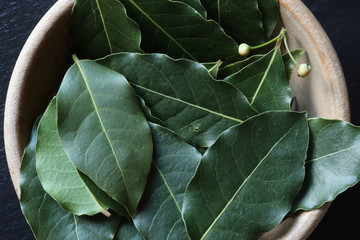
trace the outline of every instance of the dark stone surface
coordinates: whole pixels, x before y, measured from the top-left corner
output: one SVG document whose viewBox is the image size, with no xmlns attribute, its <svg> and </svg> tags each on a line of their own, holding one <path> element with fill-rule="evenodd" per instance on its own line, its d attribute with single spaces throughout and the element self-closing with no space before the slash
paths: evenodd
<svg viewBox="0 0 360 240">
<path fill-rule="evenodd" d="M 359 41 L 360 37 L 360 0 L 302 0 L 320 21 L 333 43 L 342 64 L 347 82 L 351 105 L 352 122 L 360 126 L 360 80 L 359 76 L 360 62 L 358 55 L 360 51 Z M 3 124 L 3 112 L 7 88 L 13 67 L 22 47 L 31 31 L 44 13 L 51 7 L 55 0 L 38 1 L 34 0 L 0 0 L 0 7 L 0 77 L 1 81 L 0 86 L 0 119 Z M 325 217 L 309 239 L 354 239 L 358 234 L 360 207 L 359 201 L 360 191 L 360 185 L 348 190 L 337 198 L 333 203 Z M 30 240 L 34 238 L 21 212 L 17 197 L 13 189 L 6 163 L 3 140 L 1 140 L 0 151 L 0 239 L 7 240 Z M 1 139 L 3 135 L 3 126 L 0 130 Z M 325 237 L 328 233 L 330 237 Z"/>
<path fill-rule="evenodd" d="M 22 214 L 18 200 L 14 190 L 12 184 L 8 170 L 4 149 L 3 136 L 3 120 L 5 100 L 9 81 L 14 65 L 23 45 L 34 27 L 47 10 L 57 1 L 53 0 L 39 1 L 31 0 L 1 0 L 0 4 L 0 77 L 1 81 L 0 86 L 0 118 L 1 122 L 0 135 L 1 137 L 0 146 L 0 211 L 1 215 L 0 220 L 0 239 L 7 240 L 30 240 L 34 239 L 33 235 Z"/>
</svg>

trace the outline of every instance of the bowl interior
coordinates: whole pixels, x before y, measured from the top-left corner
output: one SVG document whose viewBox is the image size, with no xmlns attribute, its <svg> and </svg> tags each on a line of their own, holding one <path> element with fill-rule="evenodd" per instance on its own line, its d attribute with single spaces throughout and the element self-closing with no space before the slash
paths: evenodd
<svg viewBox="0 0 360 240">
<path fill-rule="evenodd" d="M 5 149 L 10 172 L 16 193 L 20 196 L 19 182 L 20 176 L 20 166 L 23 150 L 28 143 L 32 126 L 37 116 L 43 112 L 58 86 L 67 68 L 71 62 L 70 53 L 69 27 L 71 11 L 74 0 L 59 0 L 42 19 L 33 31 L 26 43 L 16 63 L 10 82 L 5 107 L 4 130 Z M 298 110 L 308 111 L 309 117 L 337 118 L 349 121 L 350 113 L 346 85 L 340 64 L 334 49 L 326 34 L 316 19 L 300 0 L 280 0 L 281 19 L 287 31 L 290 49 L 304 48 L 306 52 L 301 60 L 308 63 L 312 66 L 312 73 L 307 78 L 300 78 L 293 74 L 291 84 L 293 95 L 296 99 L 296 106 Z M 305 239 L 317 225 L 329 206 L 327 203 L 325 206 L 318 210 L 307 212 L 301 212 L 285 220 L 275 229 L 261 236 L 260 239 Z"/>
</svg>

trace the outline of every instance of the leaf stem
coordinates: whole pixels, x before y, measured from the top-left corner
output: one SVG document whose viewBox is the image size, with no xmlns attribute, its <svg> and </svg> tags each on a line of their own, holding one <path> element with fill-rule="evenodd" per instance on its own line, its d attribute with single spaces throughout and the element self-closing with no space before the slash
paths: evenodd
<svg viewBox="0 0 360 240">
<path fill-rule="evenodd" d="M 105 215 L 105 216 L 109 218 L 111 215 L 111 213 L 103 208 L 101 208 L 101 213 Z"/>
<path fill-rule="evenodd" d="M 280 39 L 284 38 L 286 30 L 284 29 L 286 28 L 282 28 L 279 34 L 279 35 L 272 39 L 262 44 L 255 46 L 250 46 L 250 50 L 258 49 L 266 46 Z"/>
<path fill-rule="evenodd" d="M 217 68 L 221 66 L 219 65 L 222 65 L 223 62 L 220 60 L 218 60 L 213 67 L 211 67 L 208 71 L 209 73 L 213 71 Z"/>
<path fill-rule="evenodd" d="M 286 35 L 284 35 L 284 43 L 286 50 L 290 57 L 290 58 L 295 65 L 298 66 L 299 66 L 299 64 L 293 56 L 288 46 Z"/>
<path fill-rule="evenodd" d="M 72 57 L 75 63 L 77 64 L 79 61 L 79 60 L 76 54 L 72 54 Z"/>
</svg>

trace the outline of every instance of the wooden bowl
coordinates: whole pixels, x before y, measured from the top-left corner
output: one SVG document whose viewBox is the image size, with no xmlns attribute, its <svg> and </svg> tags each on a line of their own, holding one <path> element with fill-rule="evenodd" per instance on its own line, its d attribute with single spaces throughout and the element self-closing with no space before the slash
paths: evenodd
<svg viewBox="0 0 360 240">
<path fill-rule="evenodd" d="M 71 44 L 69 38 L 69 27 L 71 11 L 74 0 L 59 0 L 40 21 L 31 34 L 21 52 L 14 69 L 10 82 L 6 100 L 4 123 L 4 138 L 7 161 L 14 187 L 18 196 L 20 195 L 19 181 L 20 177 L 20 164 L 24 148 L 28 143 L 31 129 L 36 117 L 44 111 L 54 92 L 57 88 L 69 64 L 69 49 Z M 294 75 L 291 82 L 293 94 L 296 98 L 296 105 L 299 110 L 307 110 L 310 117 L 318 116 L 326 118 L 336 118 L 349 121 L 350 113 L 347 91 L 343 73 L 335 51 L 328 37 L 316 19 L 300 0 L 280 0 L 281 19 L 287 31 L 290 49 L 304 48 L 306 52 L 302 59 L 313 67 L 310 75 L 303 79 Z M 259 239 L 306 239 L 317 225 L 325 213 L 330 204 L 328 203 L 318 210 L 301 212 L 284 220 L 280 225 L 271 231 L 262 235 Z"/>
</svg>

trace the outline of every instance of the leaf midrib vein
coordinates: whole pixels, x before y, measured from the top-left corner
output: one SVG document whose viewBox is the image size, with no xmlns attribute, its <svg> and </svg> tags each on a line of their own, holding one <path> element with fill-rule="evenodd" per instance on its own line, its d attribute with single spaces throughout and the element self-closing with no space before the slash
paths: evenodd
<svg viewBox="0 0 360 240">
<path fill-rule="evenodd" d="M 175 98 L 164 94 L 136 84 L 132 83 L 129 83 L 132 85 L 136 87 L 144 90 L 161 96 L 172 100 L 177 101 L 184 104 L 201 110 L 227 119 L 237 122 L 242 123 L 243 121 L 243 120 L 228 116 L 200 106 L 196 105 L 180 99 L 179 98 Z"/>
<path fill-rule="evenodd" d="M 182 211 L 177 202 L 175 197 L 173 193 L 164 176 L 159 168 L 155 162 L 153 160 L 153 163 L 161 177 L 167 189 L 170 194 L 170 195 L 175 203 L 176 206 L 181 216 Z"/>
<path fill-rule="evenodd" d="M 249 175 L 243 182 L 239 187 L 230 200 L 225 206 L 222 210 L 217 216 L 209 227 L 205 232 L 200 239 L 201 240 L 205 239 L 206 236 L 224 213 L 225 213 L 225 211 L 230 205 L 243 187 L 248 181 L 248 180 L 252 178 L 252 176 L 262 164 L 277 145 L 291 132 L 293 128 L 291 127 L 271 148 L 268 152 L 260 161 L 254 169 Z"/>
<path fill-rule="evenodd" d="M 252 98 L 251 97 L 251 101 L 250 105 L 253 105 L 267 77 L 270 70 L 270 69 L 274 63 L 276 55 L 277 55 L 277 51 L 278 51 L 280 47 L 280 43 L 279 45 L 275 46 L 274 50 L 273 50 L 274 52 L 269 63 L 269 64 L 266 69 L 258 87 L 255 92 Z"/>
<path fill-rule="evenodd" d="M 104 30 L 107 40 L 109 48 L 111 55 L 113 52 L 113 51 L 111 43 L 109 36 L 109 33 L 108 33 L 105 21 L 104 16 L 102 12 L 102 10 L 99 3 L 99 0 L 96 0 L 97 8 L 98 6 L 100 16 L 103 26 Z"/>
<path fill-rule="evenodd" d="M 127 194 L 128 192 L 128 188 L 127 186 L 125 177 L 119 160 L 115 152 L 114 148 L 108 135 L 99 113 L 95 100 L 89 85 L 84 71 L 83 70 L 79 61 L 77 61 L 76 64 L 78 65 L 79 69 L 80 72 L 85 83 L 87 89 L 89 93 L 95 111 L 100 123 L 102 129 L 108 142 L 111 149 L 113 155 L 116 161 L 117 165 L 119 169 L 124 182 L 124 184 Z"/>
<path fill-rule="evenodd" d="M 183 51 L 191 58 L 196 61 L 197 59 L 190 54 L 183 46 L 179 43 L 167 32 L 153 19 L 138 5 L 132 0 L 129 0 L 130 3 L 140 11 L 143 15 L 144 16 L 150 21 L 159 29 L 172 41 Z"/>
<path fill-rule="evenodd" d="M 73 217 L 75 225 L 75 231 L 77 239 L 80 240 L 78 233 L 78 226 L 76 218 L 74 214 L 73 213 Z"/>
<path fill-rule="evenodd" d="M 356 145 L 345 149 L 341 149 L 341 150 L 330 153 L 316 158 L 312 159 L 308 161 L 305 162 L 308 163 L 309 163 L 321 160 L 321 159 L 329 157 L 337 154 L 351 150 L 355 148 L 359 148 L 360 146 L 360 145 Z"/>
</svg>

